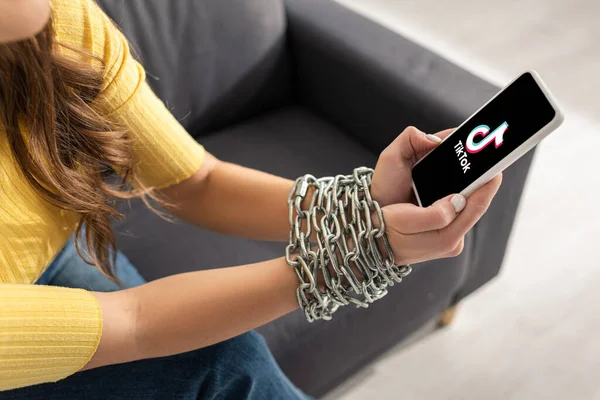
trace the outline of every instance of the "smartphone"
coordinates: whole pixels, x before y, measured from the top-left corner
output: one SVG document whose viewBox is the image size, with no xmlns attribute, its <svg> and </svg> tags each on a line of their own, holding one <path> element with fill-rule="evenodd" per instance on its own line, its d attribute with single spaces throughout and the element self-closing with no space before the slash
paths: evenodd
<svg viewBox="0 0 600 400">
<path fill-rule="evenodd" d="M 417 201 L 420 206 L 425 207 L 446 196 L 455 193 L 460 193 L 467 197 L 529 151 L 563 122 L 564 117 L 551 94 L 539 75 L 534 71 L 527 71 L 515 79 L 456 129 L 435 148 L 414 165 L 412 171 L 412 182 Z"/>
</svg>

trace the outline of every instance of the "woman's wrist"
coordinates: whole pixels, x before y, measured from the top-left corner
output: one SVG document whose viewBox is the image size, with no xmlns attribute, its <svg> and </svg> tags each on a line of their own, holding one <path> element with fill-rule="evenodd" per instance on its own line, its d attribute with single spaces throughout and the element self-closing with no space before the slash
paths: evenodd
<svg viewBox="0 0 600 400">
<path fill-rule="evenodd" d="M 293 269 L 289 267 L 283 257 L 255 264 L 180 274 L 156 280 L 138 287 L 111 293 L 94 293 L 100 305 L 103 316 L 103 329 L 98 349 L 85 369 L 149 358 L 160 357 L 190 351 L 220 342 L 261 326 L 298 308 L 296 296 L 297 278 Z"/>
<path fill-rule="evenodd" d="M 339 306 L 353 304 L 359 307 L 364 307 L 386 295 L 388 287 L 400 282 L 410 272 L 410 268 L 395 266 L 393 253 L 386 236 L 382 211 L 377 202 L 372 199 L 370 189 L 373 169 L 363 167 L 355 169 L 351 175 L 345 176 L 341 175 L 317 179 L 310 174 L 296 179 L 288 199 L 291 231 L 289 244 L 286 248 L 286 261 L 294 268 L 299 279 L 298 301 L 308 320 L 330 319 Z M 316 235 L 317 249 L 312 249 L 309 238 Z M 315 189 L 309 197 L 308 188 Z"/>
</svg>

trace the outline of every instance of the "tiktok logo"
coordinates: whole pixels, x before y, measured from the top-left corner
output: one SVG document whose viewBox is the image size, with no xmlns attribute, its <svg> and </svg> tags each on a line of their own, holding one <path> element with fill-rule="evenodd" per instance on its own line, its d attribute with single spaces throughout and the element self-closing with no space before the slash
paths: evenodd
<svg viewBox="0 0 600 400">
<path fill-rule="evenodd" d="M 482 125 L 478 126 L 471 131 L 466 140 L 466 150 L 470 153 L 477 153 L 482 150 L 491 143 L 494 142 L 497 149 L 503 142 L 503 136 L 508 127 L 508 123 L 504 122 L 492 132 L 488 135 L 490 128 L 486 125 Z M 474 141 L 477 136 L 483 137 L 483 139 L 477 142 Z"/>
</svg>

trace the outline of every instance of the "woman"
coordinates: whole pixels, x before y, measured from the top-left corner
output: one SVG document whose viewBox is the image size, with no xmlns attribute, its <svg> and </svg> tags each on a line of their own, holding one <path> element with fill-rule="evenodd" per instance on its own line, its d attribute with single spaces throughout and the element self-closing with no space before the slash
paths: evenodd
<svg viewBox="0 0 600 400">
<path fill-rule="evenodd" d="M 264 240 L 289 240 L 288 197 L 294 182 L 217 160 L 191 139 L 146 85 L 143 68 L 131 57 L 125 38 L 92 0 L 0 0 L 0 288 L 0 391 L 0 398 L 104 398 L 224 398 L 289 399 L 305 397 L 280 371 L 260 336 L 250 330 L 296 309 L 302 301 L 297 295 L 298 277 L 284 256 L 257 264 L 177 275 L 146 284 L 122 253 L 115 252 L 110 220 L 119 216 L 110 199 L 138 197 L 157 200 L 173 215 L 202 227 L 229 234 Z M 461 195 L 449 196 L 424 209 L 411 203 L 410 167 L 451 131 L 430 135 L 409 127 L 381 154 L 370 185 L 371 196 L 381 206 L 385 230 L 396 264 L 407 264 L 460 254 L 464 236 L 486 211 L 502 180 L 497 177 L 466 200 Z M 106 183 L 104 178 L 114 170 L 134 187 Z"/>
</svg>

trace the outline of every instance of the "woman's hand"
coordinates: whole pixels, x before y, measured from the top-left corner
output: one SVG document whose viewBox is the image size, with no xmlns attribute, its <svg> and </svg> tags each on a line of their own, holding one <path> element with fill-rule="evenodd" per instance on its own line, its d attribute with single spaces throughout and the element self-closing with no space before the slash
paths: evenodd
<svg viewBox="0 0 600 400">
<path fill-rule="evenodd" d="M 412 186 L 412 168 L 414 164 L 434 148 L 455 129 L 450 129 L 442 131 L 434 135 L 428 135 L 414 127 L 407 127 L 381 154 L 377 163 L 372 181 L 371 190 L 372 197 L 377 200 L 381 207 L 392 204 L 414 202 L 414 196 Z"/>
<path fill-rule="evenodd" d="M 393 250 L 396 264 L 400 265 L 459 255 L 464 247 L 464 237 L 487 210 L 502 181 L 501 173 L 466 199 L 460 195 L 450 195 L 425 208 L 415 205 L 413 192 L 411 171 L 414 164 L 440 143 L 453 129 L 446 130 L 433 135 L 427 135 L 413 127 L 409 127 L 381 153 L 375 170 L 371 187 L 372 196 L 382 206 L 388 239 Z"/>
<path fill-rule="evenodd" d="M 464 237 L 467 233 L 485 213 L 502 182 L 502 174 L 500 174 L 475 192 L 466 200 L 460 195 L 450 195 L 425 208 L 409 203 L 392 204 L 382 208 L 386 229 L 387 236 L 394 253 L 395 263 L 399 265 L 410 264 L 440 258 L 459 256 L 464 246 Z M 456 196 L 457 201 L 451 201 Z"/>
</svg>

